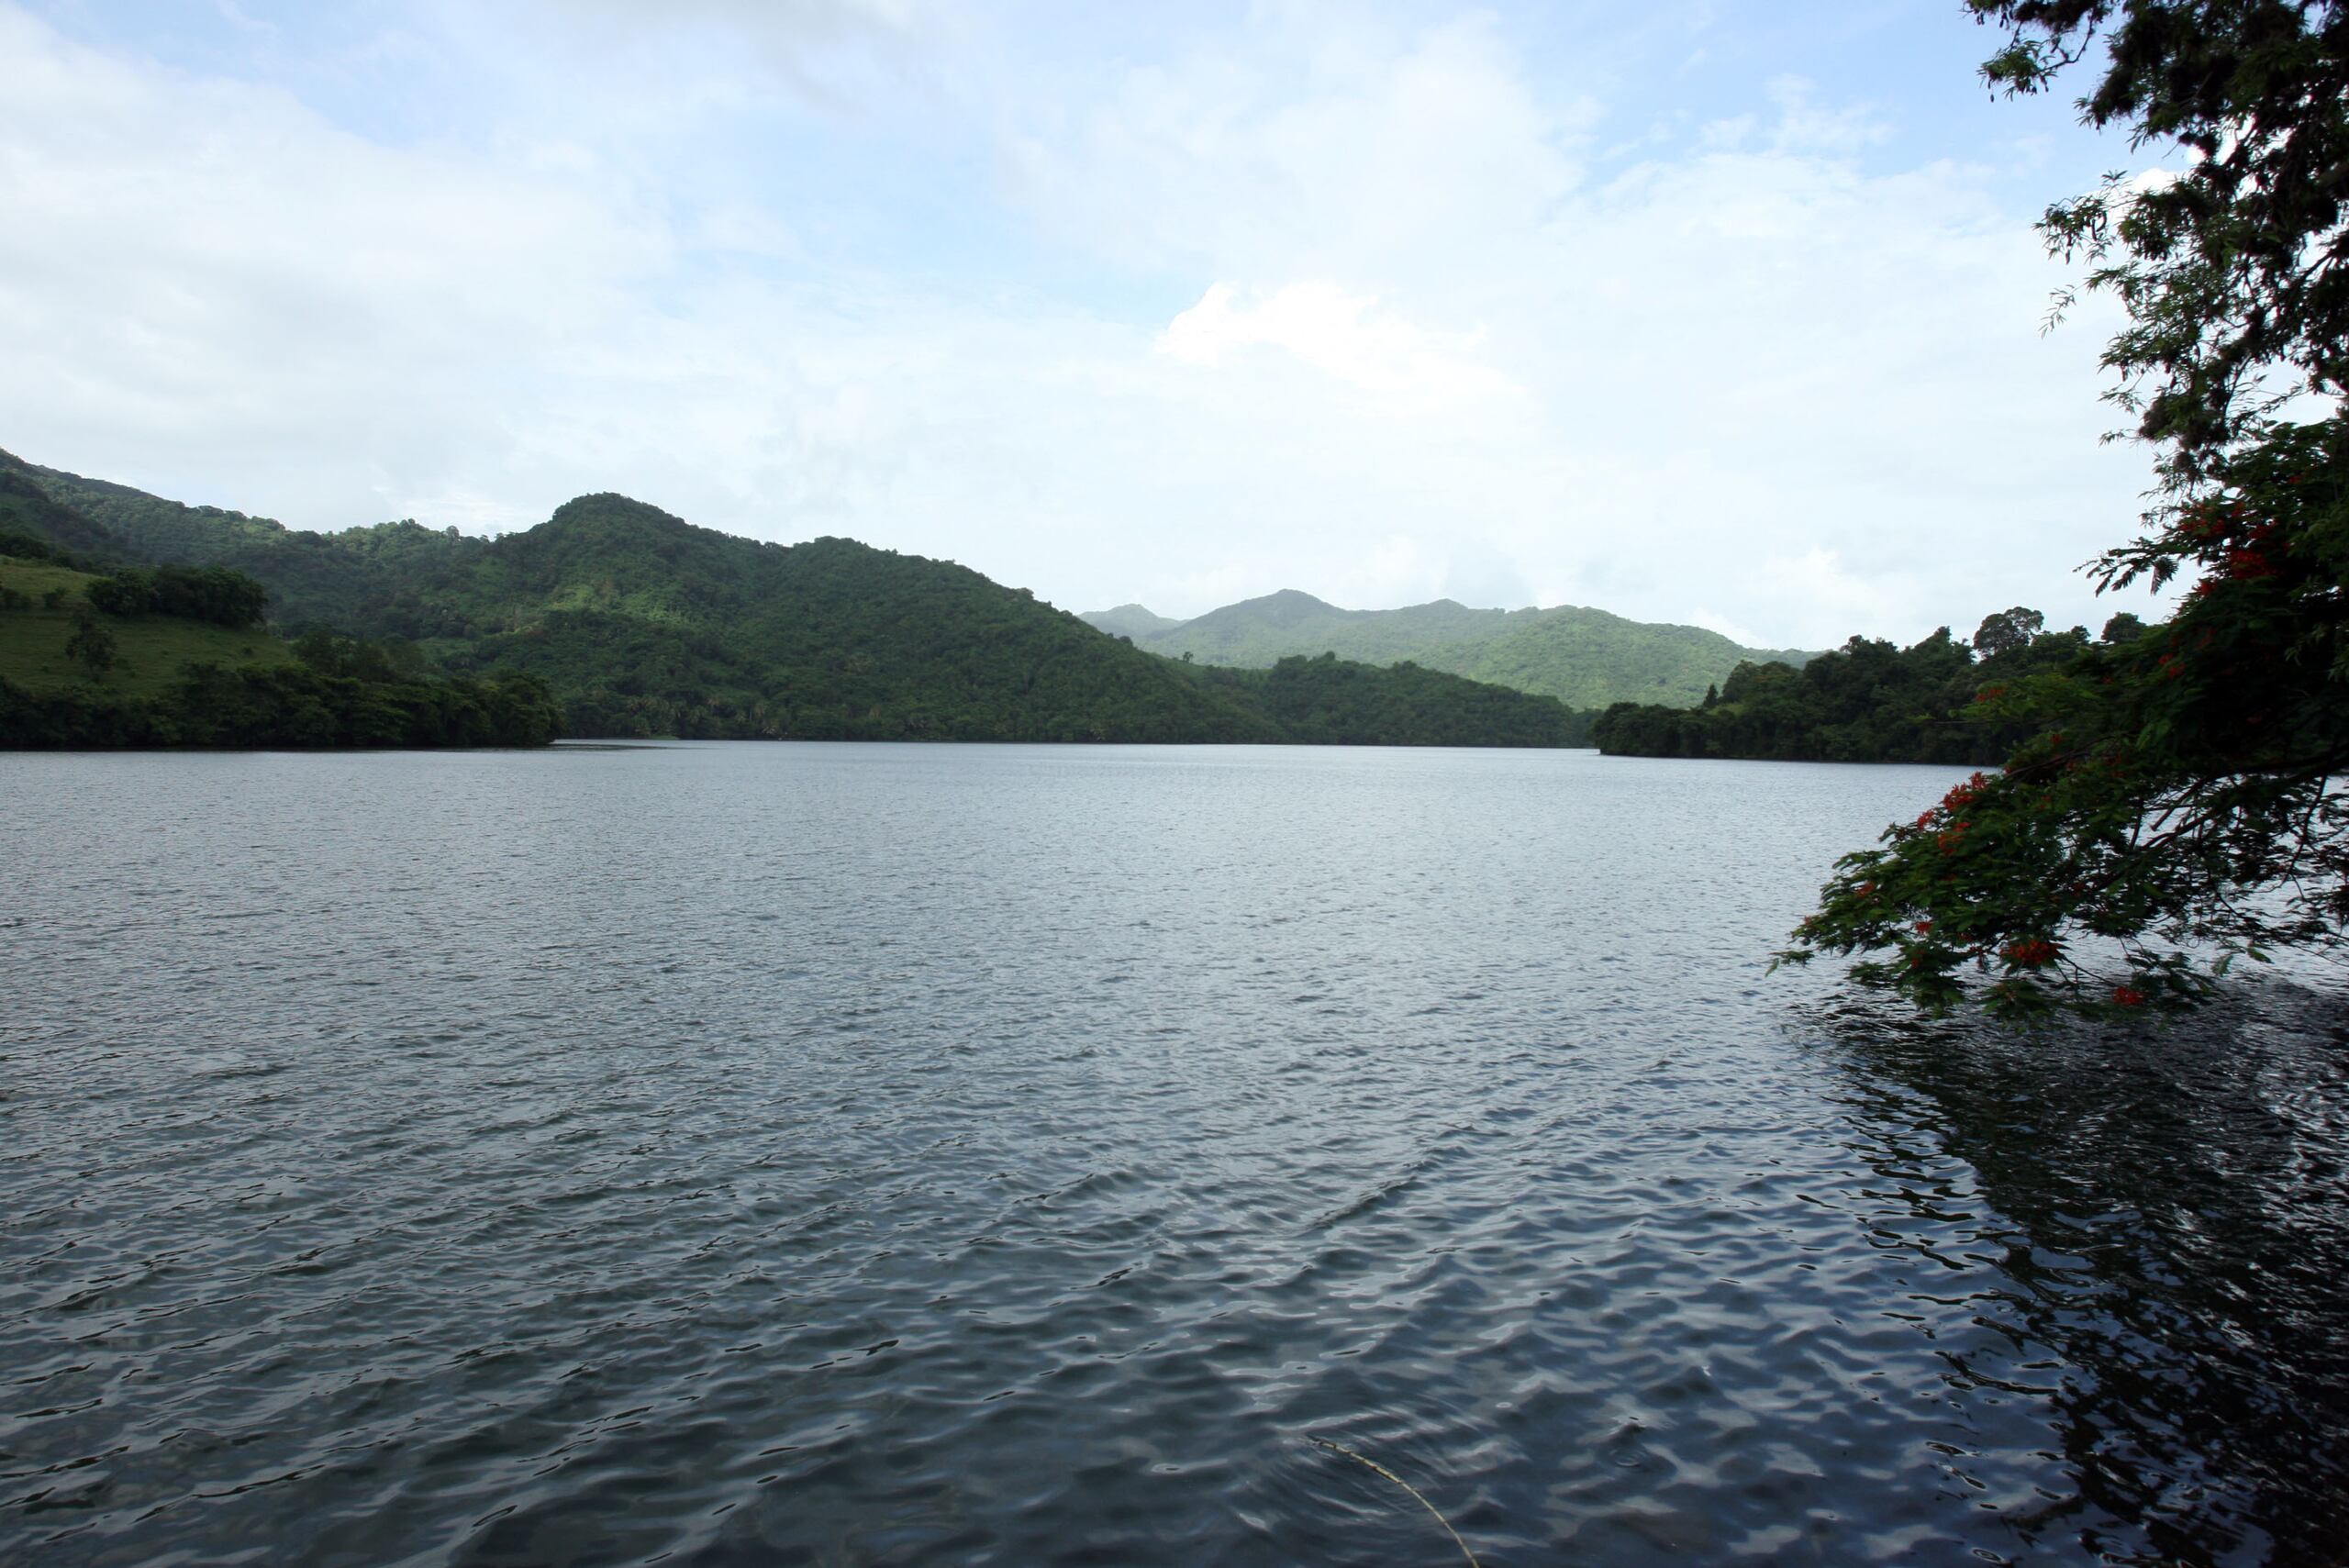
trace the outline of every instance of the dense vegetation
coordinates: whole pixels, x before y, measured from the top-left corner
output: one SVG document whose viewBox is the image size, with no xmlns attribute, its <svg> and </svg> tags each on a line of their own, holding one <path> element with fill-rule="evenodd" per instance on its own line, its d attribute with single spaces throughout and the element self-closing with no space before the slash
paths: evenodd
<svg viewBox="0 0 2349 1568">
<path fill-rule="evenodd" d="M 1817 656 L 1798 670 L 1777 664 L 1741 663 L 1723 686 L 1693 710 L 1621 703 L 1609 709 L 1591 728 L 1599 750 L 1611 754 L 1792 761 L 1995 764 L 2031 732 L 2010 719 L 1996 717 L 1991 705 L 2013 684 L 2076 663 L 2093 647 L 2085 628 L 2045 633 L 2039 613 L 2020 607 L 1987 618 L 1970 646 L 1954 639 L 1946 627 L 1905 651 L 1886 640 L 1854 637 L 1842 649 Z M 2106 626 L 2106 643 L 2131 641 L 2144 629 L 2135 617 L 2121 616 Z"/>
<path fill-rule="evenodd" d="M 447 595 L 485 634 L 451 661 L 499 662 L 540 673 L 566 698 L 573 733 L 798 739 L 1186 741 L 1281 740 L 1279 730 L 1237 704 L 1023 594 L 956 566 L 829 538 L 785 549 L 693 528 L 641 504 L 606 495 L 570 502 L 541 528 L 500 541 Z"/>
<path fill-rule="evenodd" d="M 235 622 L 255 605 L 228 590 L 248 573 L 266 586 L 281 629 L 326 627 L 418 648 L 428 664 L 459 676 L 528 672 L 561 703 L 562 732 L 575 736 L 863 740 L 1219 741 L 1552 745 L 1580 742 L 1575 720 L 1555 704 L 1415 669 L 1378 670 L 1347 663 L 1275 680 L 1211 680 L 961 567 L 828 538 L 787 549 L 693 527 L 654 507 L 611 494 L 577 498 L 540 527 L 492 541 L 457 538 L 404 522 L 317 536 L 238 513 L 181 506 L 117 485 L 18 465 L 50 504 L 97 512 L 117 554 L 201 563 L 119 569 L 84 593 L 91 606 L 121 617 L 167 610 Z"/>
<path fill-rule="evenodd" d="M 1800 664 L 1809 654 L 1750 650 L 1703 628 L 1641 624 L 1595 609 L 1572 606 L 1509 611 L 1470 608 L 1449 600 L 1385 611 L 1349 611 L 1290 589 L 1217 609 L 1189 621 L 1171 623 L 1134 604 L 1085 617 L 1100 628 L 1129 636 L 1144 650 L 1223 666 L 1264 667 L 1284 657 L 1334 651 L 1340 658 L 1386 665 L 1408 661 L 1427 668 L 1556 698 L 1571 707 L 1595 710 L 1621 700 L 1687 707 L 1745 660 Z"/>
<path fill-rule="evenodd" d="M 2176 157 L 2171 181 L 2121 181 L 2051 208 L 2042 226 L 2053 250 L 2090 262 L 2089 285 L 2116 295 L 2128 318 L 2103 355 L 2119 380 L 2111 397 L 2157 452 L 2161 489 L 2141 533 L 2092 568 L 2103 586 L 2191 576 L 2194 589 L 2166 625 L 2006 686 L 1985 707 L 2026 736 L 1996 776 L 1979 776 L 1842 864 L 1787 957 L 1861 953 L 1854 976 L 1937 1008 L 1972 996 L 2006 1017 L 2061 1006 L 2112 1012 L 2198 1000 L 2232 960 L 2286 942 L 2337 947 L 2349 921 L 2349 9 L 2338 0 L 1967 0 L 1976 16 L 2007 28 L 2007 45 L 1984 69 L 1993 86 L 2038 92 L 2076 61 L 2101 61 L 2084 116 Z"/>
<path fill-rule="evenodd" d="M 542 746 L 557 737 L 562 716 L 540 683 L 527 675 L 507 675 L 485 681 L 429 678 L 373 680 L 328 674 L 305 667 L 198 664 L 185 668 L 173 684 L 160 695 L 140 697 L 94 688 L 36 693 L 0 676 L 0 747 L 15 749 L 94 749 L 198 747 L 293 749 Z"/>
<path fill-rule="evenodd" d="M 254 579 L 227 568 L 165 565 L 150 569 L 126 569 L 94 580 L 83 588 L 84 597 L 94 609 L 120 617 L 157 615 L 201 621 L 234 629 L 261 625 L 268 598 L 265 588 Z"/>
</svg>

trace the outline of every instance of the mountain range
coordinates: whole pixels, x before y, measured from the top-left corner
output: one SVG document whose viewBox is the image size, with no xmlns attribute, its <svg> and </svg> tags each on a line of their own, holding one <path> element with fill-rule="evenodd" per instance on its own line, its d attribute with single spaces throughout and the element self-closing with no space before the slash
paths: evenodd
<svg viewBox="0 0 2349 1568">
<path fill-rule="evenodd" d="M 10 612 L 47 620 L 25 629 L 52 685 L 72 673 L 62 653 L 73 617 L 100 607 L 86 587 L 112 566 L 225 567 L 261 583 L 277 631 L 320 628 L 393 643 L 453 677 L 512 671 L 540 678 L 560 704 L 572 736 L 1033 740 L 1235 741 L 1546 746 L 1583 744 L 1586 720 L 1555 701 L 1429 669 L 1291 658 L 1262 670 L 1207 669 L 1155 655 L 964 567 L 830 538 L 786 547 L 700 528 L 643 502 L 611 494 L 576 497 L 539 526 L 490 540 L 403 521 L 320 534 L 223 508 L 194 506 L 0 454 L 0 556 L 12 531 L 32 550 L 67 551 L 86 580 L 58 605 Z M 89 674 L 95 701 L 115 674 Z"/>
<path fill-rule="evenodd" d="M 1288 656 L 1333 652 L 1341 659 L 1389 666 L 1401 662 L 1558 699 L 1573 709 L 1599 709 L 1620 700 L 1684 707 L 1698 704 L 1742 662 L 1804 664 L 1809 652 L 1751 649 L 1703 628 L 1637 622 L 1597 609 L 1575 606 L 1504 610 L 1471 608 L 1448 599 L 1386 611 L 1347 610 L 1295 589 L 1283 591 L 1219 608 L 1187 621 L 1161 617 L 1136 603 L 1084 614 L 1085 621 L 1147 651 L 1218 665 L 1264 666 Z"/>
</svg>

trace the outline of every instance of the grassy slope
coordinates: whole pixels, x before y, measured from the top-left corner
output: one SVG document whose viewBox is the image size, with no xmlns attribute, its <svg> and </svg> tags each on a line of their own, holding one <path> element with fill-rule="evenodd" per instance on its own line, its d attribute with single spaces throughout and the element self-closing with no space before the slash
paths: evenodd
<svg viewBox="0 0 2349 1568">
<path fill-rule="evenodd" d="M 175 684 L 187 664 L 207 662 L 225 666 L 293 663 L 292 652 L 280 639 L 262 629 L 233 630 L 204 623 L 160 617 L 102 619 L 117 644 L 116 663 L 101 676 L 64 652 L 76 612 L 87 608 L 83 591 L 94 577 L 50 565 L 0 558 L 0 585 L 25 595 L 33 602 L 30 609 L 0 609 L 0 675 L 30 692 L 46 693 L 72 688 L 135 697 L 154 696 Z M 53 609 L 42 606 L 43 595 L 61 587 L 67 593 L 63 604 Z"/>
<path fill-rule="evenodd" d="M 1340 658 L 1386 665 L 1407 660 L 1429 668 L 1560 699 L 1571 708 L 1598 708 L 1622 699 L 1691 706 L 1744 660 L 1802 662 L 1804 653 L 1744 649 L 1729 639 L 1703 628 L 1635 622 L 1598 610 L 1575 606 L 1520 610 L 1472 609 L 1449 600 L 1385 611 L 1347 611 L 1292 590 L 1226 606 L 1166 630 L 1131 633 L 1138 646 L 1175 658 L 1186 652 L 1208 663 L 1264 667 L 1287 655 L 1336 652 Z"/>
</svg>

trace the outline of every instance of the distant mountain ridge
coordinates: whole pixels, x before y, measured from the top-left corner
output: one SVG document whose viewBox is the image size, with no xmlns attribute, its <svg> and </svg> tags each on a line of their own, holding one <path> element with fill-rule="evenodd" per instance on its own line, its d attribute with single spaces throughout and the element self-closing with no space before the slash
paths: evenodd
<svg viewBox="0 0 2349 1568">
<path fill-rule="evenodd" d="M 1113 636 L 1124 636 L 1137 639 L 1170 629 L 1184 624 L 1178 620 L 1156 615 L 1139 604 L 1127 604 L 1108 610 L 1085 613 L 1081 618 Z"/>
<path fill-rule="evenodd" d="M 1448 599 L 1390 610 L 1347 610 L 1293 588 L 1224 606 L 1186 621 L 1172 621 L 1134 604 L 1082 617 L 1146 651 L 1220 665 L 1256 667 L 1290 656 L 1335 652 L 1339 658 L 1386 666 L 1405 662 L 1560 700 L 1573 709 L 1599 709 L 1620 700 L 1692 707 L 1743 662 L 1801 665 L 1813 655 L 1797 651 L 1749 649 L 1703 628 L 1638 622 L 1579 606 L 1509 611 L 1471 608 Z"/>
</svg>

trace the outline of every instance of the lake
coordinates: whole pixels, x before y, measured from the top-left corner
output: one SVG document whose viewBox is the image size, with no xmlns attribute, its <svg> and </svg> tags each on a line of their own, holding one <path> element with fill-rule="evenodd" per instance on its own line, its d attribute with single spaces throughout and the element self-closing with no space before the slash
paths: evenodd
<svg viewBox="0 0 2349 1568">
<path fill-rule="evenodd" d="M 1587 752 L 720 744 L 452 754 L 0 756 L 0 1561 L 35 1564 L 1543 1564 L 2210 1562 L 2338 1565 L 2349 1533 L 2349 1010 L 2321 974 L 2267 977 L 2186 1027 L 2009 1036 L 1853 999 L 1830 968 L 1765 973 L 1835 858 L 1939 796 L 1954 770 L 1606 760 Z"/>
</svg>

